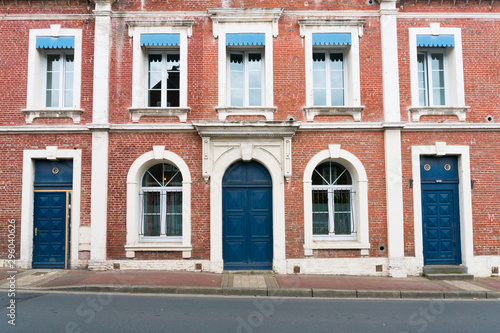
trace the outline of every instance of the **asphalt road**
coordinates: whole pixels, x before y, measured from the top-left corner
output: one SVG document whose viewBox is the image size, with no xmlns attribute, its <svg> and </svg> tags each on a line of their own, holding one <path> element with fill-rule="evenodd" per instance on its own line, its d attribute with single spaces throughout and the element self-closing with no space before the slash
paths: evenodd
<svg viewBox="0 0 500 333">
<path fill-rule="evenodd" d="M 500 322 L 500 300 L 384 300 L 291 298 L 195 297 L 150 295 L 42 293 L 16 293 L 14 312 L 7 292 L 0 293 L 0 332 L 177 332 L 382 332 L 499 332 Z"/>
</svg>

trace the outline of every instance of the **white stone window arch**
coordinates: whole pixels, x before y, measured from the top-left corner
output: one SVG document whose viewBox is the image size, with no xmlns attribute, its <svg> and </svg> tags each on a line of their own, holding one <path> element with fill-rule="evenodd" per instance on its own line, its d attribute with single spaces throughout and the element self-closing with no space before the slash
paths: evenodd
<svg viewBox="0 0 500 333">
<path fill-rule="evenodd" d="M 135 257 L 135 251 L 183 251 L 183 258 L 190 258 L 192 249 L 191 240 L 191 176 L 188 166 L 182 158 L 173 152 L 166 151 L 164 146 L 154 146 L 153 150 L 142 155 L 133 162 L 129 170 L 127 177 L 127 241 L 125 246 L 127 258 L 131 258 Z M 182 176 L 182 236 L 178 237 L 152 240 L 147 237 L 141 237 L 141 198 L 142 182 L 144 174 L 153 166 L 158 164 L 168 164 L 176 167 L 180 172 Z"/>
<path fill-rule="evenodd" d="M 369 240 L 368 213 L 368 198 L 367 177 L 365 169 L 361 162 L 356 156 L 349 152 L 340 148 L 340 145 L 329 145 L 328 149 L 322 151 L 315 155 L 308 163 L 305 169 L 303 182 L 304 188 L 304 248 L 306 256 L 312 256 L 315 249 L 360 249 L 362 255 L 367 255 L 370 247 Z M 354 233 L 348 237 L 328 237 L 323 239 L 313 236 L 313 183 L 312 179 L 315 169 L 323 163 L 331 161 L 344 167 L 349 172 L 352 179 L 352 199 L 353 203 L 352 220 Z"/>
</svg>

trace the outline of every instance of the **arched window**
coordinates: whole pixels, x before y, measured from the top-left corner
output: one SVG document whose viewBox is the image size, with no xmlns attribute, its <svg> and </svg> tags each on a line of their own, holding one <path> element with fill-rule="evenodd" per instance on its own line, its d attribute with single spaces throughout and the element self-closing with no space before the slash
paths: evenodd
<svg viewBox="0 0 500 333">
<path fill-rule="evenodd" d="M 336 239 L 356 239 L 356 230 L 354 220 L 354 202 L 355 202 L 353 181 L 350 173 L 345 167 L 337 163 L 331 161 L 327 161 L 317 166 L 314 170 L 312 176 L 312 206 L 313 228 L 313 238 L 317 240 Z"/>
<path fill-rule="evenodd" d="M 180 241 L 182 237 L 182 175 L 179 169 L 173 165 L 165 163 L 154 165 L 147 170 L 143 176 L 141 184 L 141 238 L 148 241 L 163 240 Z"/>
</svg>

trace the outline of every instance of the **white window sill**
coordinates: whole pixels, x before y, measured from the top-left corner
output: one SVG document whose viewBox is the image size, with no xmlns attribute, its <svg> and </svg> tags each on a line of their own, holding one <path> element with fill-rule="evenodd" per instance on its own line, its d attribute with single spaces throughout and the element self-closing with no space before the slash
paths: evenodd
<svg viewBox="0 0 500 333">
<path fill-rule="evenodd" d="M 135 258 L 135 252 L 142 251 L 162 251 L 166 252 L 167 251 L 178 252 L 183 251 L 182 258 L 191 258 L 192 245 L 184 245 L 179 242 L 175 242 L 167 243 L 169 242 L 161 243 L 155 242 L 153 243 L 141 243 L 137 244 L 125 245 L 126 257 L 129 258 Z"/>
<path fill-rule="evenodd" d="M 316 116 L 320 116 L 324 115 L 335 116 L 345 115 L 352 116 L 355 121 L 361 121 L 361 114 L 364 109 L 364 106 L 330 106 L 332 107 L 326 106 L 313 106 L 309 107 L 302 107 L 305 112 L 307 121 L 313 121 Z"/>
<path fill-rule="evenodd" d="M 333 240 L 327 240 L 323 241 L 315 240 L 310 244 L 304 244 L 305 256 L 313 256 L 313 250 L 319 250 L 342 249 L 358 249 L 362 251 L 361 255 L 367 255 L 370 248 L 370 243 L 361 243 L 356 241 L 342 240 L 335 241 Z"/>
<path fill-rule="evenodd" d="M 83 112 L 83 109 L 65 108 L 55 108 L 53 109 L 25 109 L 21 111 L 25 114 L 25 120 L 27 124 L 32 124 L 35 118 L 71 118 L 75 124 L 80 124 L 80 117 Z"/>
<path fill-rule="evenodd" d="M 228 116 L 252 116 L 256 115 L 265 117 L 267 121 L 273 120 L 274 112 L 276 111 L 276 107 L 216 107 L 215 109 L 219 116 L 219 121 L 225 121 Z"/>
<path fill-rule="evenodd" d="M 131 113 L 132 117 L 132 122 L 136 123 L 139 122 L 140 118 L 144 116 L 161 117 L 169 117 L 173 116 L 178 118 L 180 122 L 187 122 L 187 115 L 190 110 L 190 107 L 168 107 L 164 108 L 150 107 L 146 107 L 144 108 L 129 108 L 129 112 Z"/>
<path fill-rule="evenodd" d="M 466 121 L 466 114 L 469 108 L 468 106 L 459 107 L 443 106 L 435 106 L 433 107 L 410 107 L 409 109 L 412 115 L 412 121 L 419 121 L 421 116 L 425 115 L 438 116 L 448 116 L 453 115 L 457 117 L 459 121 Z"/>
</svg>

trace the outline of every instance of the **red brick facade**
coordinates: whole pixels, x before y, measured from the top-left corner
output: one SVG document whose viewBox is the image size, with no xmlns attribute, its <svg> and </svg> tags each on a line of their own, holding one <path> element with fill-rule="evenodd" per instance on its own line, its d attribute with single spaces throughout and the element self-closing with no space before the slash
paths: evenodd
<svg viewBox="0 0 500 333">
<path fill-rule="evenodd" d="M 33 185 L 22 183 L 27 179 L 24 153 L 28 150 L 50 153 L 51 146 L 63 153 L 72 150 L 81 152 L 81 179 L 80 196 L 79 226 L 82 230 L 75 249 L 80 258 L 70 258 L 74 267 L 85 267 L 101 260 L 108 269 L 116 262 L 130 268 L 147 267 L 153 260 L 157 268 L 190 270 L 191 264 L 203 262 L 203 269 L 219 271 L 221 258 L 215 248 L 223 245 L 215 236 L 220 222 L 214 221 L 217 190 L 209 180 L 216 171 L 204 166 L 207 160 L 214 165 L 235 147 L 217 155 L 216 144 L 223 144 L 225 135 L 205 136 L 197 127 L 197 122 L 211 123 L 224 128 L 215 109 L 219 106 L 219 39 L 214 37 L 215 19 L 206 13 L 210 9 L 234 9 L 236 17 L 252 7 L 267 10 L 283 8 L 277 22 L 267 19 L 270 27 L 277 23 L 277 36 L 272 38 L 272 66 L 273 122 L 285 125 L 291 116 L 298 125 L 291 141 L 291 168 L 289 181 L 281 176 L 283 216 L 272 218 L 285 226 L 274 235 L 275 270 L 290 273 L 296 265 L 305 267 L 302 272 L 350 274 L 351 265 L 367 268 L 366 274 L 392 274 L 392 259 L 406 260 L 405 274 L 419 274 L 422 264 L 421 244 L 415 244 L 419 221 L 415 222 L 414 159 L 411 151 L 417 147 L 459 146 L 470 154 L 469 173 L 459 180 L 472 179 L 470 198 L 461 193 L 460 206 L 463 243 L 463 259 L 476 275 L 488 275 L 492 267 L 500 267 L 500 181 L 499 174 L 500 146 L 497 139 L 500 129 L 500 4 L 496 2 L 443 2 L 397 2 L 391 15 L 396 18 L 398 73 L 400 123 L 386 119 L 384 100 L 383 58 L 386 54 L 381 41 L 387 18 L 383 6 L 393 1 L 372 2 L 354 0 L 345 2 L 319 1 L 109 1 L 59 1 L 32 2 L 19 0 L 0 5 L 0 76 L 3 82 L 0 97 L 0 233 L 0 259 L 7 265 L 7 220 L 16 219 L 17 257 L 22 265 L 31 266 L 31 254 L 20 249 L 33 240 L 21 232 L 21 227 L 32 226 L 32 202 L 22 202 Z M 309 256 L 305 251 L 306 235 L 304 193 L 304 173 L 311 158 L 336 147 L 357 157 L 367 176 L 368 247 L 315 247 Z M 190 250 L 135 249 L 130 254 L 128 234 L 138 232 L 129 211 L 130 184 L 127 180 L 132 166 L 146 154 L 154 151 L 154 146 L 160 146 L 184 160 L 191 174 L 191 227 Z M 147 22 L 192 21 L 191 34 L 187 39 L 187 85 L 187 122 L 173 116 L 143 117 L 133 124 L 131 111 L 134 87 L 134 41 L 129 32 L 132 22 Z M 348 115 L 322 115 L 309 122 L 303 109 L 306 105 L 306 42 L 298 20 L 349 21 L 362 20 L 362 36 L 351 36 L 359 39 L 359 49 L 351 49 L 359 58 L 361 122 Z M 82 112 L 78 123 L 69 118 L 39 117 L 29 124 L 23 112 L 27 107 L 30 51 L 30 30 L 50 29 L 52 25 L 81 30 L 81 77 L 79 108 Z M 422 116 L 417 122 L 412 119 L 412 90 L 410 29 L 425 28 L 438 22 L 440 29 L 460 28 L 466 121 L 446 113 Z M 286 136 L 266 142 L 268 135 L 252 137 L 232 133 L 227 142 L 242 148 L 254 139 L 254 150 L 262 142 L 283 144 L 275 157 L 284 173 Z M 109 73 L 96 68 L 95 57 L 103 55 L 94 40 L 102 32 L 101 17 L 109 18 Z M 392 237 L 388 219 L 398 213 L 391 210 L 386 200 L 394 187 L 402 189 L 401 215 L 402 235 Z M 107 183 L 95 190 L 105 198 L 107 214 L 92 217 L 93 176 L 107 170 Z M 228 116 L 225 123 L 242 124 L 242 134 L 252 124 L 262 123 L 265 117 L 243 114 Z M 93 225 L 105 225 L 105 258 L 97 259 Z M 107 135 L 107 161 L 96 161 L 96 137 L 103 130 Z M 386 130 L 400 132 L 400 152 L 386 150 Z M 392 154 L 400 155 L 401 173 L 396 176 L 386 164 Z M 110 88 L 108 101 L 96 100 L 94 94 L 103 84 Z M 107 122 L 96 121 L 99 103 L 108 104 Z M 375 264 L 384 266 L 383 273 L 375 273 Z M 397 245 L 404 254 L 392 256 Z M 331 270 L 318 268 L 322 265 L 333 265 Z M 205 157 L 207 146 L 214 157 Z M 212 140 L 204 147 L 207 136 Z"/>
</svg>

